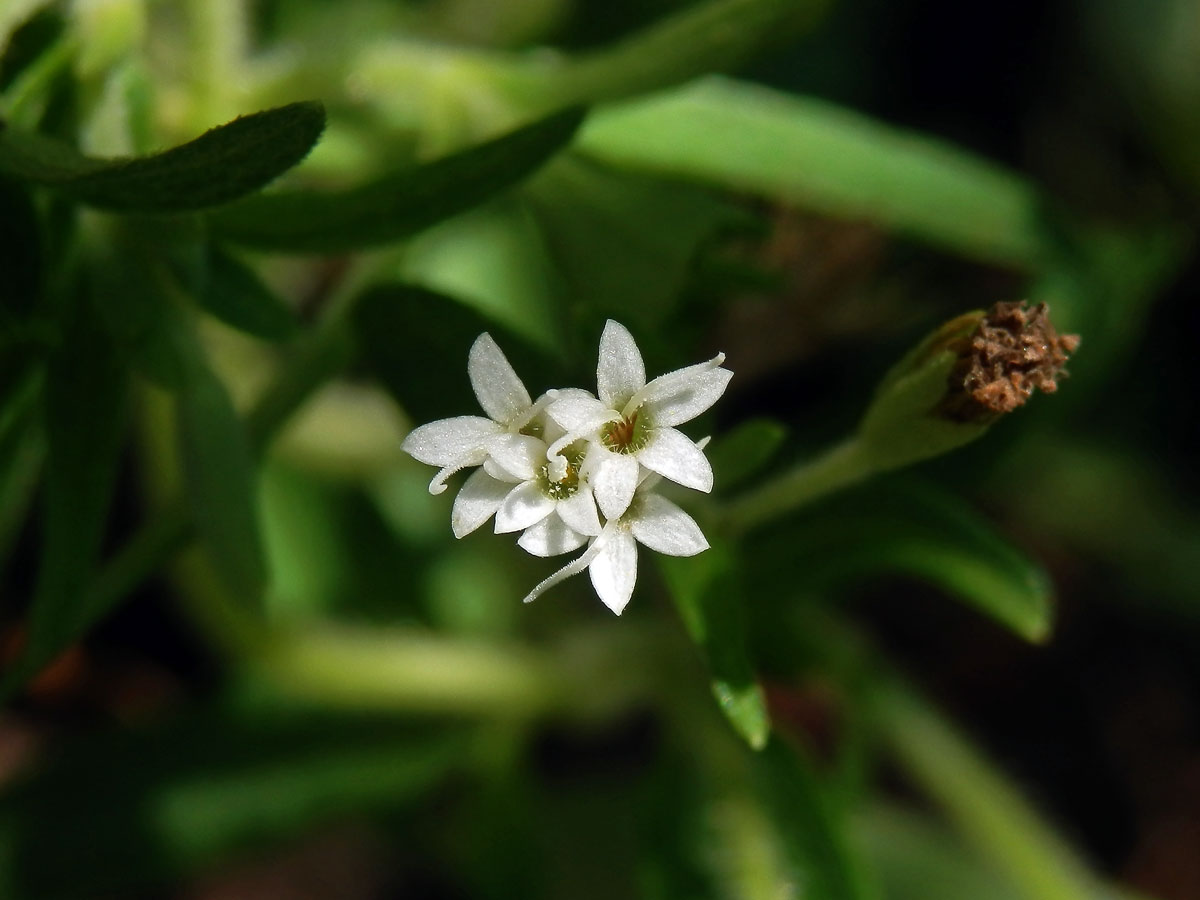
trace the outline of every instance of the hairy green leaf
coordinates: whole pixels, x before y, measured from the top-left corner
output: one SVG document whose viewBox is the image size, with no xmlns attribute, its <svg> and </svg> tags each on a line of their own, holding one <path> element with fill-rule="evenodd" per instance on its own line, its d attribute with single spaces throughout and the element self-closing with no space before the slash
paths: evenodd
<svg viewBox="0 0 1200 900">
<path fill-rule="evenodd" d="M 41 134 L 8 129 L 0 132 L 0 172 L 61 191 L 89 205 L 112 210 L 162 213 L 195 210 L 226 203 L 260 188 L 301 161 L 317 141 L 325 124 L 324 110 L 319 103 L 301 102 L 244 116 L 209 131 L 190 142 L 151 156 L 127 159 L 103 160 L 85 157 L 69 145 Z"/>
<path fill-rule="evenodd" d="M 760 195 L 839 218 L 871 221 L 985 262 L 1031 267 L 1045 252 L 1039 195 L 1030 183 L 990 162 L 930 138 L 906 133 L 829 103 L 711 76 L 672 91 L 602 111 L 590 120 L 577 142 L 582 151 L 610 163 L 687 178 Z"/>
<path fill-rule="evenodd" d="M 741 605 L 743 581 L 729 550 L 715 545 L 699 557 L 683 559 L 663 556 L 658 561 L 677 608 L 689 634 L 705 658 L 712 676 L 712 691 L 720 708 L 740 736 L 754 749 L 761 749 L 766 745 L 770 732 L 770 724 L 764 695 L 747 657 L 745 642 L 745 627 Z"/>
<path fill-rule="evenodd" d="M 546 118 L 495 139 L 432 162 L 391 173 L 359 187 L 338 192 L 289 191 L 249 198 L 210 215 L 211 228 L 222 239 L 263 250 L 311 253 L 345 252 L 398 240 L 478 204 L 527 176 L 571 140 L 584 115 L 576 108 Z"/>
</svg>

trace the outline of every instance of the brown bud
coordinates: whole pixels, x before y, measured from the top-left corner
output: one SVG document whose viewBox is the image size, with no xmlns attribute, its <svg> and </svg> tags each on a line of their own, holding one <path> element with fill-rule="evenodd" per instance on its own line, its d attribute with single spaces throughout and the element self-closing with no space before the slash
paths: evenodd
<svg viewBox="0 0 1200 900">
<path fill-rule="evenodd" d="M 945 417 L 960 422 L 986 423 L 1018 408 L 1037 390 L 1049 393 L 1057 391 L 1057 377 L 1065 374 L 1064 365 L 1080 343 L 1077 335 L 1058 335 L 1049 319 L 1045 302 L 1031 306 L 1023 301 L 996 304 L 980 321 L 974 331 L 963 339 L 958 362 L 949 375 L 949 392 L 937 411 Z"/>
</svg>

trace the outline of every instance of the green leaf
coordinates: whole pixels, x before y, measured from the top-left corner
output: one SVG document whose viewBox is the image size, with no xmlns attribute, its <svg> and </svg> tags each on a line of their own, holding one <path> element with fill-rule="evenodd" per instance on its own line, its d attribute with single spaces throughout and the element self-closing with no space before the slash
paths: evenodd
<svg viewBox="0 0 1200 900">
<path fill-rule="evenodd" d="M 898 130 L 829 103 L 711 76 L 664 93 L 596 113 L 577 141 L 581 151 L 612 164 L 700 181 L 754 194 L 840 218 L 871 221 L 984 262 L 1030 267 L 1045 255 L 1040 214 L 1042 200 L 1030 183 L 996 165 L 938 141 Z"/>
<path fill-rule="evenodd" d="M 44 435 L 38 421 L 41 380 L 37 373 L 26 373 L 26 377 L 0 396 L 0 571 L 7 561 L 18 533 L 32 503 L 42 470 L 46 451 Z"/>
<path fill-rule="evenodd" d="M 24 71 L 60 39 L 64 32 L 66 23 L 59 9 L 48 3 L 41 8 L 34 10 L 4 41 L 5 35 L 0 30 L 0 43 L 5 44 L 0 60 L 0 91 L 7 91 Z"/>
<path fill-rule="evenodd" d="M 261 601 L 267 579 L 264 555 L 257 517 L 255 466 L 246 432 L 222 383 L 205 364 L 196 346 L 184 370 L 184 377 L 177 398 L 177 422 L 185 485 L 198 535 L 208 549 L 227 590 L 242 604 L 256 607 Z"/>
<path fill-rule="evenodd" d="M 759 472 L 778 450 L 787 435 L 787 428 L 773 419 L 757 418 L 743 422 L 727 434 L 717 437 L 707 452 L 714 471 L 714 489 L 724 492 L 744 482 Z"/>
<path fill-rule="evenodd" d="M 524 178 L 570 141 L 583 118 L 583 111 L 575 109 L 553 115 L 487 142 L 424 165 L 402 169 L 350 190 L 327 193 L 304 191 L 281 192 L 248 199 L 210 215 L 213 232 L 223 239 L 263 250 L 312 253 L 339 253 L 395 241 L 473 207 Z"/>
<path fill-rule="evenodd" d="M 530 182 L 525 193 L 542 228 L 549 250 L 563 277 L 565 294 L 574 301 L 647 329 L 657 327 L 676 306 L 702 244 L 722 227 L 745 217 L 735 206 L 695 186 L 613 170 L 571 157 L 556 160 Z"/>
<path fill-rule="evenodd" d="M 62 343 L 49 359 L 44 390 L 44 423 L 47 445 L 43 499 L 43 543 L 36 590 L 30 612 L 28 644 L 22 657 L 0 685 L 0 695 L 9 695 L 44 665 L 73 637 L 75 622 L 81 616 L 82 595 L 97 556 L 106 524 L 126 422 L 128 374 L 123 358 L 98 324 L 87 298 L 80 297 L 64 332 Z"/>
<path fill-rule="evenodd" d="M 803 752 L 783 745 L 779 739 L 770 742 L 754 761 L 755 773 L 764 802 L 771 811 L 786 855 L 794 871 L 794 882 L 804 885 L 803 895 L 824 900 L 863 900 L 877 896 L 867 878 L 863 863 L 858 858 L 847 834 L 843 811 L 839 809 Z"/>
<path fill-rule="evenodd" d="M 762 534 L 755 548 L 755 575 L 776 584 L 780 578 L 790 584 L 826 589 L 845 581 L 890 572 L 899 572 L 928 580 L 1034 643 L 1047 639 L 1052 625 L 1052 586 L 1042 568 L 1006 541 L 974 509 L 931 487 L 893 482 L 874 484 L 821 504 L 800 520 Z"/>
<path fill-rule="evenodd" d="M 416 286 L 395 284 L 373 287 L 355 302 L 353 325 L 362 354 L 368 366 L 418 423 L 460 414 L 481 414 L 467 375 L 467 357 L 472 343 L 485 331 L 491 333 L 534 397 L 539 394 L 543 382 L 549 387 L 546 361 L 530 351 L 527 343 L 500 328 L 470 308 L 445 295 Z"/>
<path fill-rule="evenodd" d="M 232 327 L 268 341 L 281 341 L 294 336 L 297 331 L 297 323 L 289 308 L 261 280 L 251 268 L 236 257 L 214 245 L 207 255 L 207 270 L 202 289 L 198 293 L 197 300 L 205 310 Z"/>
<path fill-rule="evenodd" d="M 211 130 L 191 142 L 151 156 L 105 161 L 83 156 L 72 147 L 47 136 L 10 129 L 0 132 L 0 172 L 67 193 L 85 204 L 113 210 L 161 213 L 195 210 L 222 204 L 257 190 L 301 161 L 318 139 L 324 126 L 324 111 L 319 103 L 301 102 L 244 116 Z"/>
<path fill-rule="evenodd" d="M 244 858 L 248 853 L 295 839 L 324 824 L 404 809 L 435 787 L 461 762 L 467 745 L 460 734 L 378 718 L 249 708 L 245 710 L 205 710 L 150 728 L 128 728 L 67 747 L 64 753 L 23 782 L 8 788 L 0 801 L 0 854 L 7 897 L 52 900 L 81 897 L 156 895 L 185 875 Z"/>
<path fill-rule="evenodd" d="M 717 544 L 701 555 L 691 558 L 659 557 L 658 561 L 676 606 L 691 638 L 697 644 L 709 667 L 712 677 L 712 690 L 718 705 L 737 733 L 754 749 L 761 749 L 766 745 L 770 732 L 770 724 L 764 695 L 746 655 L 742 580 L 729 550 Z"/>
</svg>

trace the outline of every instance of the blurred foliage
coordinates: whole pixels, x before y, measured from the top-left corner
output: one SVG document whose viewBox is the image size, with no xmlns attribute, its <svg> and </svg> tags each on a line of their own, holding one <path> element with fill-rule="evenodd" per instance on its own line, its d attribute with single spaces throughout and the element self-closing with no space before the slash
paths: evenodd
<svg viewBox="0 0 1200 900">
<path fill-rule="evenodd" d="M 1190 433 L 1200 213 L 1200 15 L 1188 0 L 992 5 L 966 28 L 957 4 L 864 0 L 658 0 L 654 3 L 500 0 L 8 0 L 0 5 L 0 728 L 0 897 L 398 896 L 1064 900 L 1200 896 L 1194 859 L 1200 800 L 1187 778 L 1200 760 L 1196 438 Z M 571 581 L 526 608 L 517 599 L 551 568 L 482 532 L 452 540 L 449 496 L 426 492 L 430 472 L 398 450 L 412 425 L 477 412 L 464 364 L 475 337 L 491 332 L 533 392 L 592 380 L 595 338 L 609 316 L 628 324 L 654 373 L 723 351 L 736 378 L 692 436 L 711 434 L 715 491 L 688 506 L 713 545 L 697 558 L 658 558 L 620 621 Z M 921 336 L 997 300 L 1047 301 L 1060 328 L 1083 339 L 1060 391 L 988 427 L 955 425 L 934 441 L 926 410 L 953 360 L 924 353 Z M 1107 773 L 1085 802 L 1071 797 L 1046 760 Z M 1071 733 L 1071 715 L 1033 718 L 1055 696 L 1095 728 Z M 988 697 L 1017 708 L 997 724 Z"/>
</svg>

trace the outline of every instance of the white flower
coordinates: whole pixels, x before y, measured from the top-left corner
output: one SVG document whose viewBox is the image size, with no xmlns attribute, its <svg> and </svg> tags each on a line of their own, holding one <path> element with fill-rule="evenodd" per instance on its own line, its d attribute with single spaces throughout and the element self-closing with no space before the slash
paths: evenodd
<svg viewBox="0 0 1200 900">
<path fill-rule="evenodd" d="M 632 596 L 637 576 L 637 543 L 641 543 L 653 550 L 670 556 L 693 556 L 710 547 L 696 522 L 678 506 L 651 491 L 659 479 L 650 474 L 637 487 L 635 495 L 623 516 L 608 521 L 583 554 L 541 582 L 524 598 L 524 602 L 531 602 L 552 586 L 587 569 L 593 586 L 602 602 L 619 616 Z"/>
<path fill-rule="evenodd" d="M 647 383 L 643 360 L 631 334 L 621 324 L 609 319 L 601 337 L 597 373 L 598 399 L 587 396 L 558 397 L 546 410 L 568 433 L 550 446 L 552 456 L 581 436 L 593 443 L 588 462 L 588 474 L 602 513 L 610 520 L 622 517 L 635 495 L 642 466 L 678 484 L 707 492 L 712 490 L 712 468 L 699 448 L 674 426 L 693 419 L 712 406 L 724 392 L 733 372 L 720 367 L 724 353 L 706 362 L 667 373 Z"/>
<path fill-rule="evenodd" d="M 442 467 L 429 484 L 430 494 L 439 494 L 445 490 L 447 478 L 461 469 L 482 464 L 487 459 L 489 442 L 500 435 L 516 433 L 527 426 L 556 395 L 549 393 L 532 403 L 527 390 L 492 337 L 484 332 L 474 343 L 469 351 L 468 372 L 475 395 L 488 418 L 477 416 L 460 416 L 436 421 L 416 428 L 405 437 L 401 448 L 421 462 Z"/>
</svg>

